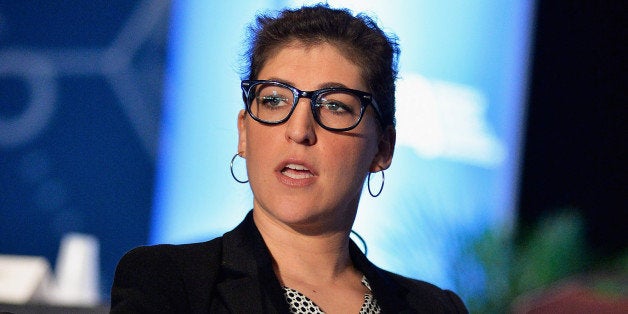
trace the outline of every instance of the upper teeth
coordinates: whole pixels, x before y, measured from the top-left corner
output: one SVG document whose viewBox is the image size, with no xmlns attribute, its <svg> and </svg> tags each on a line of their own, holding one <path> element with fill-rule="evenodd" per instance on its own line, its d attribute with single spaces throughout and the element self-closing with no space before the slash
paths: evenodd
<svg viewBox="0 0 628 314">
<path fill-rule="evenodd" d="M 309 170 L 309 169 L 302 165 L 294 164 L 290 164 L 286 165 L 286 167 L 294 170 Z"/>
</svg>

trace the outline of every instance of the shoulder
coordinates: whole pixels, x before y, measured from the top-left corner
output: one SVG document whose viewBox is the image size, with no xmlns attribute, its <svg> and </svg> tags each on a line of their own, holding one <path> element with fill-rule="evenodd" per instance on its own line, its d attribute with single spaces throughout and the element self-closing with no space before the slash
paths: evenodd
<svg viewBox="0 0 628 314">
<path fill-rule="evenodd" d="M 355 266 L 364 273 L 368 280 L 376 299 L 382 308 L 382 312 L 401 313 L 468 313 L 468 311 L 460 298 L 454 292 L 440 288 L 427 282 L 406 277 L 383 269 L 371 263 L 353 242 L 351 242 L 350 251 Z"/>
<path fill-rule="evenodd" d="M 194 305 L 187 300 L 200 300 L 196 298 L 192 298 L 195 293 L 202 294 L 211 289 L 213 280 L 220 265 L 221 255 L 221 237 L 207 242 L 181 245 L 165 245 L 143 246 L 135 248 L 125 254 L 121 259 L 116 269 L 113 286 L 111 292 L 111 306 L 112 312 L 119 310 L 132 310 L 154 312 L 185 311 Z"/>
<path fill-rule="evenodd" d="M 152 273 L 168 271 L 173 272 L 181 272 L 190 264 L 206 264 L 205 262 L 215 259 L 219 259 L 221 248 L 221 238 L 217 238 L 210 241 L 199 243 L 185 244 L 177 245 L 165 244 L 149 246 L 141 246 L 133 249 L 125 254 L 121 259 L 116 269 L 116 277 L 122 272 L 128 271 L 137 272 Z"/>
<path fill-rule="evenodd" d="M 425 308 L 427 305 L 430 309 L 430 312 L 435 313 L 439 312 L 448 313 L 469 313 L 460 297 L 452 291 L 444 289 L 427 282 L 410 278 L 384 270 L 382 270 L 386 277 L 407 292 L 406 299 L 413 308 Z"/>
</svg>

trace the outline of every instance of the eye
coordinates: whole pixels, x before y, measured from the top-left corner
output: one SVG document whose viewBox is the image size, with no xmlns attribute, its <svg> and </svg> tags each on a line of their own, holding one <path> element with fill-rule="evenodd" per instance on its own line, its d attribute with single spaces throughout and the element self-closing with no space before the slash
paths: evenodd
<svg viewBox="0 0 628 314">
<path fill-rule="evenodd" d="M 268 109 L 274 110 L 280 108 L 284 106 L 289 106 L 290 99 L 283 95 L 286 94 L 274 89 L 272 90 L 263 89 L 265 90 L 261 90 L 257 97 L 256 97 L 258 104 Z"/>
<path fill-rule="evenodd" d="M 346 112 L 351 113 L 351 108 L 341 103 L 337 102 L 328 102 L 330 103 L 325 103 L 321 105 L 326 109 L 332 112 L 339 114 L 345 113 Z"/>
<path fill-rule="evenodd" d="M 284 106 L 287 101 L 287 99 L 277 96 L 259 96 L 258 98 L 258 102 L 267 107 L 272 107 L 270 108 Z"/>
<path fill-rule="evenodd" d="M 332 114 L 340 115 L 349 114 L 353 114 L 354 110 L 352 106 L 348 105 L 341 101 L 333 99 L 325 98 L 320 98 L 316 105 L 319 109 Z"/>
</svg>

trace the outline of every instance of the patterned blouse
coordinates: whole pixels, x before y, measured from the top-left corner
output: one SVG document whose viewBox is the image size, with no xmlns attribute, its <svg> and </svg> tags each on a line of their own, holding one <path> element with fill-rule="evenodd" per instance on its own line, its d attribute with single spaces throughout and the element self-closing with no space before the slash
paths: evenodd
<svg viewBox="0 0 628 314">
<path fill-rule="evenodd" d="M 321 314 L 326 313 L 311 300 L 300 292 L 291 288 L 284 286 L 284 295 L 290 307 L 291 314 Z M 364 296 L 364 301 L 360 310 L 359 314 L 379 314 L 381 310 L 376 300 L 371 293 L 366 293 Z M 365 276 L 363 276 L 361 282 L 371 292 L 371 288 Z"/>
</svg>

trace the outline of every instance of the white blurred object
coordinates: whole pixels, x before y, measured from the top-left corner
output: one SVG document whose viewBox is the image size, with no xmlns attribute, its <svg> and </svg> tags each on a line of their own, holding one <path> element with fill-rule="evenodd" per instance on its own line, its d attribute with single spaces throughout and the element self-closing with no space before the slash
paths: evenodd
<svg viewBox="0 0 628 314">
<path fill-rule="evenodd" d="M 0 303 L 22 304 L 29 303 L 36 303 L 75 306 L 92 306 L 99 305 L 100 300 L 99 293 L 99 242 L 95 237 L 85 234 L 71 233 L 64 236 L 61 241 L 55 271 L 55 276 L 52 275 L 49 263 L 45 258 L 36 256 L 0 255 Z"/>
<path fill-rule="evenodd" d="M 31 256 L 5 255 L 0 255 L 0 303 L 10 303 L 21 304 L 26 303 L 32 300 L 48 286 L 48 282 L 50 278 L 50 266 L 47 260 L 43 257 Z"/>
<path fill-rule="evenodd" d="M 65 305 L 91 306 L 98 305 L 100 300 L 99 295 L 99 242 L 95 237 L 85 234 L 71 233 L 64 236 L 61 242 L 55 270 L 55 279 L 48 288 L 43 297 L 47 303 Z"/>
</svg>

